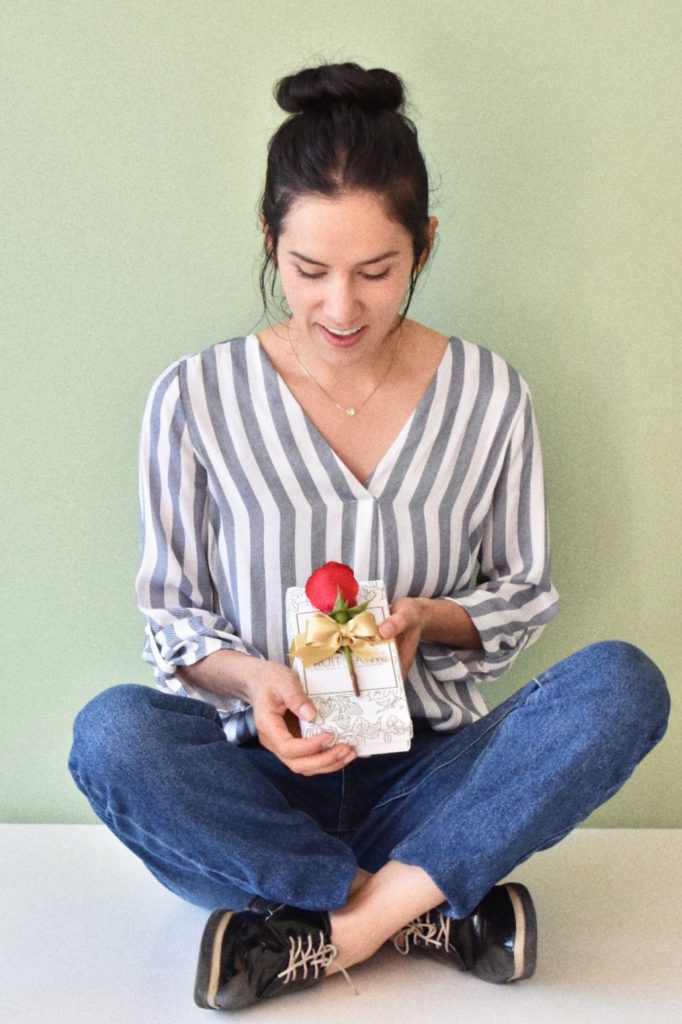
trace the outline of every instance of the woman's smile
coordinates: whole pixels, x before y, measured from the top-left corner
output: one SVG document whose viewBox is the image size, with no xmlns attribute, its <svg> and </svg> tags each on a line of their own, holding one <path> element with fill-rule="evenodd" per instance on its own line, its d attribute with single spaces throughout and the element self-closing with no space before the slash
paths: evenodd
<svg viewBox="0 0 682 1024">
<path fill-rule="evenodd" d="M 318 324 L 319 327 L 325 340 L 335 348 L 342 349 L 348 349 L 352 348 L 359 342 L 365 331 L 364 326 L 347 333 L 340 333 L 332 330 L 322 324 Z"/>
</svg>

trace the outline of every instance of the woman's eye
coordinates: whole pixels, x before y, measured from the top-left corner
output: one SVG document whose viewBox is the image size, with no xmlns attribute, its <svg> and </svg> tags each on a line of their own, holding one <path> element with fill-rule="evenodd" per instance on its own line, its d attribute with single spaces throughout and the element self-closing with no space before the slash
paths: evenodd
<svg viewBox="0 0 682 1024">
<path fill-rule="evenodd" d="M 320 279 L 325 275 L 321 272 L 311 273 L 306 272 L 299 267 L 295 267 L 297 274 L 302 277 L 308 279 Z M 381 280 L 387 277 L 389 273 L 388 269 L 379 274 L 368 274 L 364 273 L 361 275 L 364 279 L 373 281 L 377 280 Z"/>
<path fill-rule="evenodd" d="M 296 270 L 299 276 L 309 279 L 317 279 L 322 277 L 324 275 L 321 273 L 308 273 L 304 271 L 299 267 L 296 267 Z"/>
</svg>

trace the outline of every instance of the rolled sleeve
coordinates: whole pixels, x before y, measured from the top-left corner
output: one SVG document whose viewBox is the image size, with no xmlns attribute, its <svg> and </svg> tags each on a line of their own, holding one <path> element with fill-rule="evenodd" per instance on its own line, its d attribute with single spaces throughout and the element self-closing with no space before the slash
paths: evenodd
<svg viewBox="0 0 682 1024">
<path fill-rule="evenodd" d="M 547 519 L 541 448 L 529 393 L 524 384 L 524 396 L 513 425 L 491 501 L 485 517 L 478 559 L 479 569 L 476 585 L 443 596 L 458 603 L 470 616 L 480 635 L 482 648 L 450 650 L 438 645 L 423 645 L 422 656 L 435 678 L 460 679 L 476 683 L 499 677 L 513 662 L 523 649 L 536 641 L 547 623 L 558 611 L 558 594 L 550 579 L 549 533 Z"/>
<path fill-rule="evenodd" d="M 184 412 L 177 362 L 158 379 L 151 390 L 144 413 L 140 445 L 141 560 L 135 584 L 138 604 L 145 618 L 145 642 L 142 657 L 153 666 L 157 682 L 163 690 L 206 698 L 217 707 L 230 711 L 246 706 L 236 698 L 207 695 L 180 678 L 177 673 L 178 667 L 191 665 L 219 650 L 235 650 L 261 657 L 259 651 L 242 641 L 231 622 L 218 612 L 218 600 L 207 557 L 209 535 L 207 474 L 193 446 Z"/>
</svg>

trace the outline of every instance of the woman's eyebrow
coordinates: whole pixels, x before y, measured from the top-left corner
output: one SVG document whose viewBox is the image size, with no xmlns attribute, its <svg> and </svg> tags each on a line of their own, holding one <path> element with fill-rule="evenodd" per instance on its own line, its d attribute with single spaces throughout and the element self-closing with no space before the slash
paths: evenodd
<svg viewBox="0 0 682 1024">
<path fill-rule="evenodd" d="M 359 263 L 358 266 L 365 266 L 373 264 L 394 256 L 399 255 L 399 250 L 393 250 Z M 315 260 L 293 250 L 289 250 L 288 254 L 309 263 L 323 267 L 328 268 L 328 265 L 320 261 Z"/>
</svg>

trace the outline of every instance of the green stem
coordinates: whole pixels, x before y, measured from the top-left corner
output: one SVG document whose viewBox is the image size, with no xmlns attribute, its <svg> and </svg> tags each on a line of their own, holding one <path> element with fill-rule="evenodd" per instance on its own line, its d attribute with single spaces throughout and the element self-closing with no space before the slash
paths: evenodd
<svg viewBox="0 0 682 1024">
<path fill-rule="evenodd" d="M 343 651 L 347 664 L 353 686 L 354 693 L 357 697 L 361 696 L 357 677 L 353 663 L 351 650 L 348 646 L 344 646 Z"/>
</svg>

